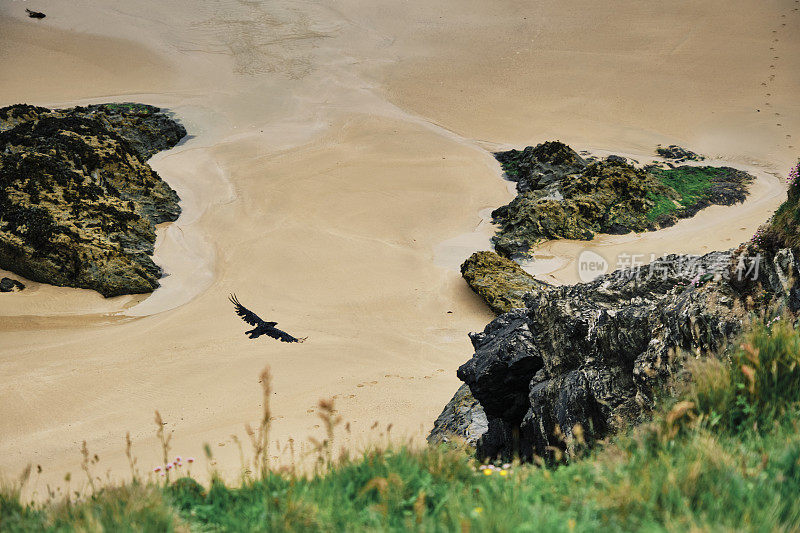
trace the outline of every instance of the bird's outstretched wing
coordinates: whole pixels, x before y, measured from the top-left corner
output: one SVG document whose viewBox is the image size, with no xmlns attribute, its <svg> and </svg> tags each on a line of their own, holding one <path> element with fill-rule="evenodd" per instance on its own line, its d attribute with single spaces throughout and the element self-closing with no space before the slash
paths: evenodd
<svg viewBox="0 0 800 533">
<path fill-rule="evenodd" d="M 240 304 L 235 294 L 231 294 L 228 299 L 234 304 L 237 315 L 241 317 L 247 324 L 254 326 L 264 325 L 265 323 L 260 317 Z M 274 326 L 277 323 L 269 323 Z"/>
<path fill-rule="evenodd" d="M 297 338 L 279 329 L 272 327 L 267 330 L 266 334 L 271 337 L 279 340 L 285 342 L 291 343 L 296 342 L 301 343 L 305 341 L 305 338 Z"/>
</svg>

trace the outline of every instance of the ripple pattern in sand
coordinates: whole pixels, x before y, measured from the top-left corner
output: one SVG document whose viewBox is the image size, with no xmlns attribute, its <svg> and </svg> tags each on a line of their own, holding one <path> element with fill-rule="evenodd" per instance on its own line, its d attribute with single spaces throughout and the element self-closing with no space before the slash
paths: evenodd
<svg viewBox="0 0 800 533">
<path fill-rule="evenodd" d="M 301 79 L 313 71 L 312 51 L 318 40 L 331 36 L 338 27 L 329 25 L 323 26 L 314 22 L 308 14 L 314 12 L 299 4 L 290 6 L 250 0 L 227 0 L 204 6 L 207 14 L 205 19 L 195 24 L 197 28 L 211 32 L 219 46 L 209 52 L 228 54 L 234 59 L 234 72 L 244 75 L 254 75 L 266 73 L 281 73 L 293 79 Z"/>
</svg>

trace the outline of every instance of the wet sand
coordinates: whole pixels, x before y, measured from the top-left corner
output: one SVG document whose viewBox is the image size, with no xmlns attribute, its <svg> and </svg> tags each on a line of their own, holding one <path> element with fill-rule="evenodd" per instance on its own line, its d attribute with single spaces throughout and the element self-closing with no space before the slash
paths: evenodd
<svg viewBox="0 0 800 533">
<path fill-rule="evenodd" d="M 140 467 L 146 472 L 158 459 L 152 414 L 158 408 L 174 432 L 174 453 L 200 458 L 204 441 L 212 445 L 218 469 L 232 479 L 241 465 L 231 434 L 244 438 L 243 424 L 259 419 L 258 371 L 270 364 L 274 378 L 274 439 L 303 441 L 322 432 L 314 411 L 318 398 L 332 397 L 353 430 L 339 442 L 354 447 L 379 436 L 372 423 L 393 424 L 392 435 L 419 442 L 459 383 L 453 373 L 471 353 L 467 332 L 482 328 L 492 316 L 448 262 L 439 259 L 443 243 L 473 231 L 486 211 L 513 198 L 489 150 L 558 138 L 577 148 L 646 154 L 657 144 L 678 143 L 724 161 L 759 168 L 762 176 L 747 205 L 711 209 L 662 233 L 638 237 L 674 253 L 727 247 L 749 236 L 781 201 L 781 182 L 768 173 L 784 174 L 796 156 L 791 133 L 797 131 L 798 16 L 792 2 L 682 2 L 667 14 L 662 5 L 629 1 L 602 8 L 589 1 L 469 3 L 378 2 L 365 9 L 359 2 L 103 2 L 79 0 L 69 5 L 45 0 L 32 7 L 49 15 L 42 22 L 25 19 L 23 3 L 0 6 L 0 105 L 22 102 L 53 107 L 105 101 L 135 101 L 168 107 L 186 126 L 192 137 L 150 163 L 180 194 L 184 211 L 178 222 L 160 228 L 156 259 L 168 275 L 153 295 L 104 299 L 94 292 L 35 284 L 22 293 L 0 295 L 0 473 L 13 476 L 30 461 L 45 468 L 39 486 L 78 472 L 80 441 L 102 457 L 99 470 L 119 479 L 127 473 L 123 436 L 130 430 Z M 246 306 L 295 335 L 310 337 L 302 346 L 247 339 L 225 296 L 235 291 Z M 568 259 L 575 250 L 567 242 L 550 244 L 545 253 Z M 568 268 L 549 273 L 569 282 Z"/>
</svg>

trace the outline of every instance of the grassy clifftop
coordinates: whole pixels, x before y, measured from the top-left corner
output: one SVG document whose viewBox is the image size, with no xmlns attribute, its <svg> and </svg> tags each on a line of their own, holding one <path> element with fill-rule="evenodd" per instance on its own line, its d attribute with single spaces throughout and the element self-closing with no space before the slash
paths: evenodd
<svg viewBox="0 0 800 533">
<path fill-rule="evenodd" d="M 355 459 L 330 460 L 330 442 L 322 443 L 318 474 L 309 477 L 290 471 L 265 470 L 260 475 L 244 474 L 241 484 L 232 487 L 218 480 L 205 487 L 186 477 L 171 483 L 140 479 L 123 486 L 97 488 L 71 500 L 55 499 L 39 506 L 20 501 L 18 484 L 6 484 L 0 494 L 0 531 L 343 531 L 585 531 L 796 530 L 800 525 L 800 434 L 798 424 L 800 393 L 800 335 L 787 320 L 773 320 L 750 331 L 730 361 L 711 358 L 691 365 L 692 381 L 684 387 L 682 394 L 650 422 L 560 467 L 515 464 L 491 466 L 475 464 L 463 449 L 446 446 L 417 450 L 403 448 L 375 450 Z"/>
</svg>

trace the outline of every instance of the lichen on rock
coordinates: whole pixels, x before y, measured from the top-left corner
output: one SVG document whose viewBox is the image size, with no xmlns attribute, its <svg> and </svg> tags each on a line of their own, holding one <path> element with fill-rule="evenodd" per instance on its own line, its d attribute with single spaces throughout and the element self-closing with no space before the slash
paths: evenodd
<svg viewBox="0 0 800 533">
<path fill-rule="evenodd" d="M 674 224 L 678 219 L 692 216 L 701 209 L 711 204 L 730 205 L 744 200 L 752 177 L 747 173 L 726 167 L 693 167 L 661 168 L 655 165 L 638 169 L 621 156 L 610 156 L 603 160 L 588 163 L 565 144 L 555 141 L 518 151 L 514 150 L 495 154 L 509 179 L 517 182 L 518 196 L 508 204 L 493 211 L 492 218 L 500 227 L 493 241 L 496 251 L 508 257 L 523 256 L 540 241 L 554 239 L 591 240 L 597 233 L 620 234 L 653 230 Z"/>
<path fill-rule="evenodd" d="M 156 224 L 176 220 L 180 213 L 178 196 L 145 161 L 158 151 L 175 145 L 186 133 L 184 128 L 156 107 L 137 104 L 105 104 L 59 110 L 23 105 L 0 108 L 0 267 L 35 281 L 57 285 L 93 289 L 107 297 L 125 294 L 150 292 L 158 286 L 161 270 L 150 257 L 154 249 Z"/>
<path fill-rule="evenodd" d="M 549 287 L 547 283 L 537 280 L 521 268 L 517 263 L 490 251 L 483 251 L 472 254 L 461 266 L 462 275 L 470 287 L 485 300 L 491 309 L 497 314 L 507 312 L 514 308 L 524 307 L 524 298 L 532 292 L 538 289 Z"/>
</svg>

